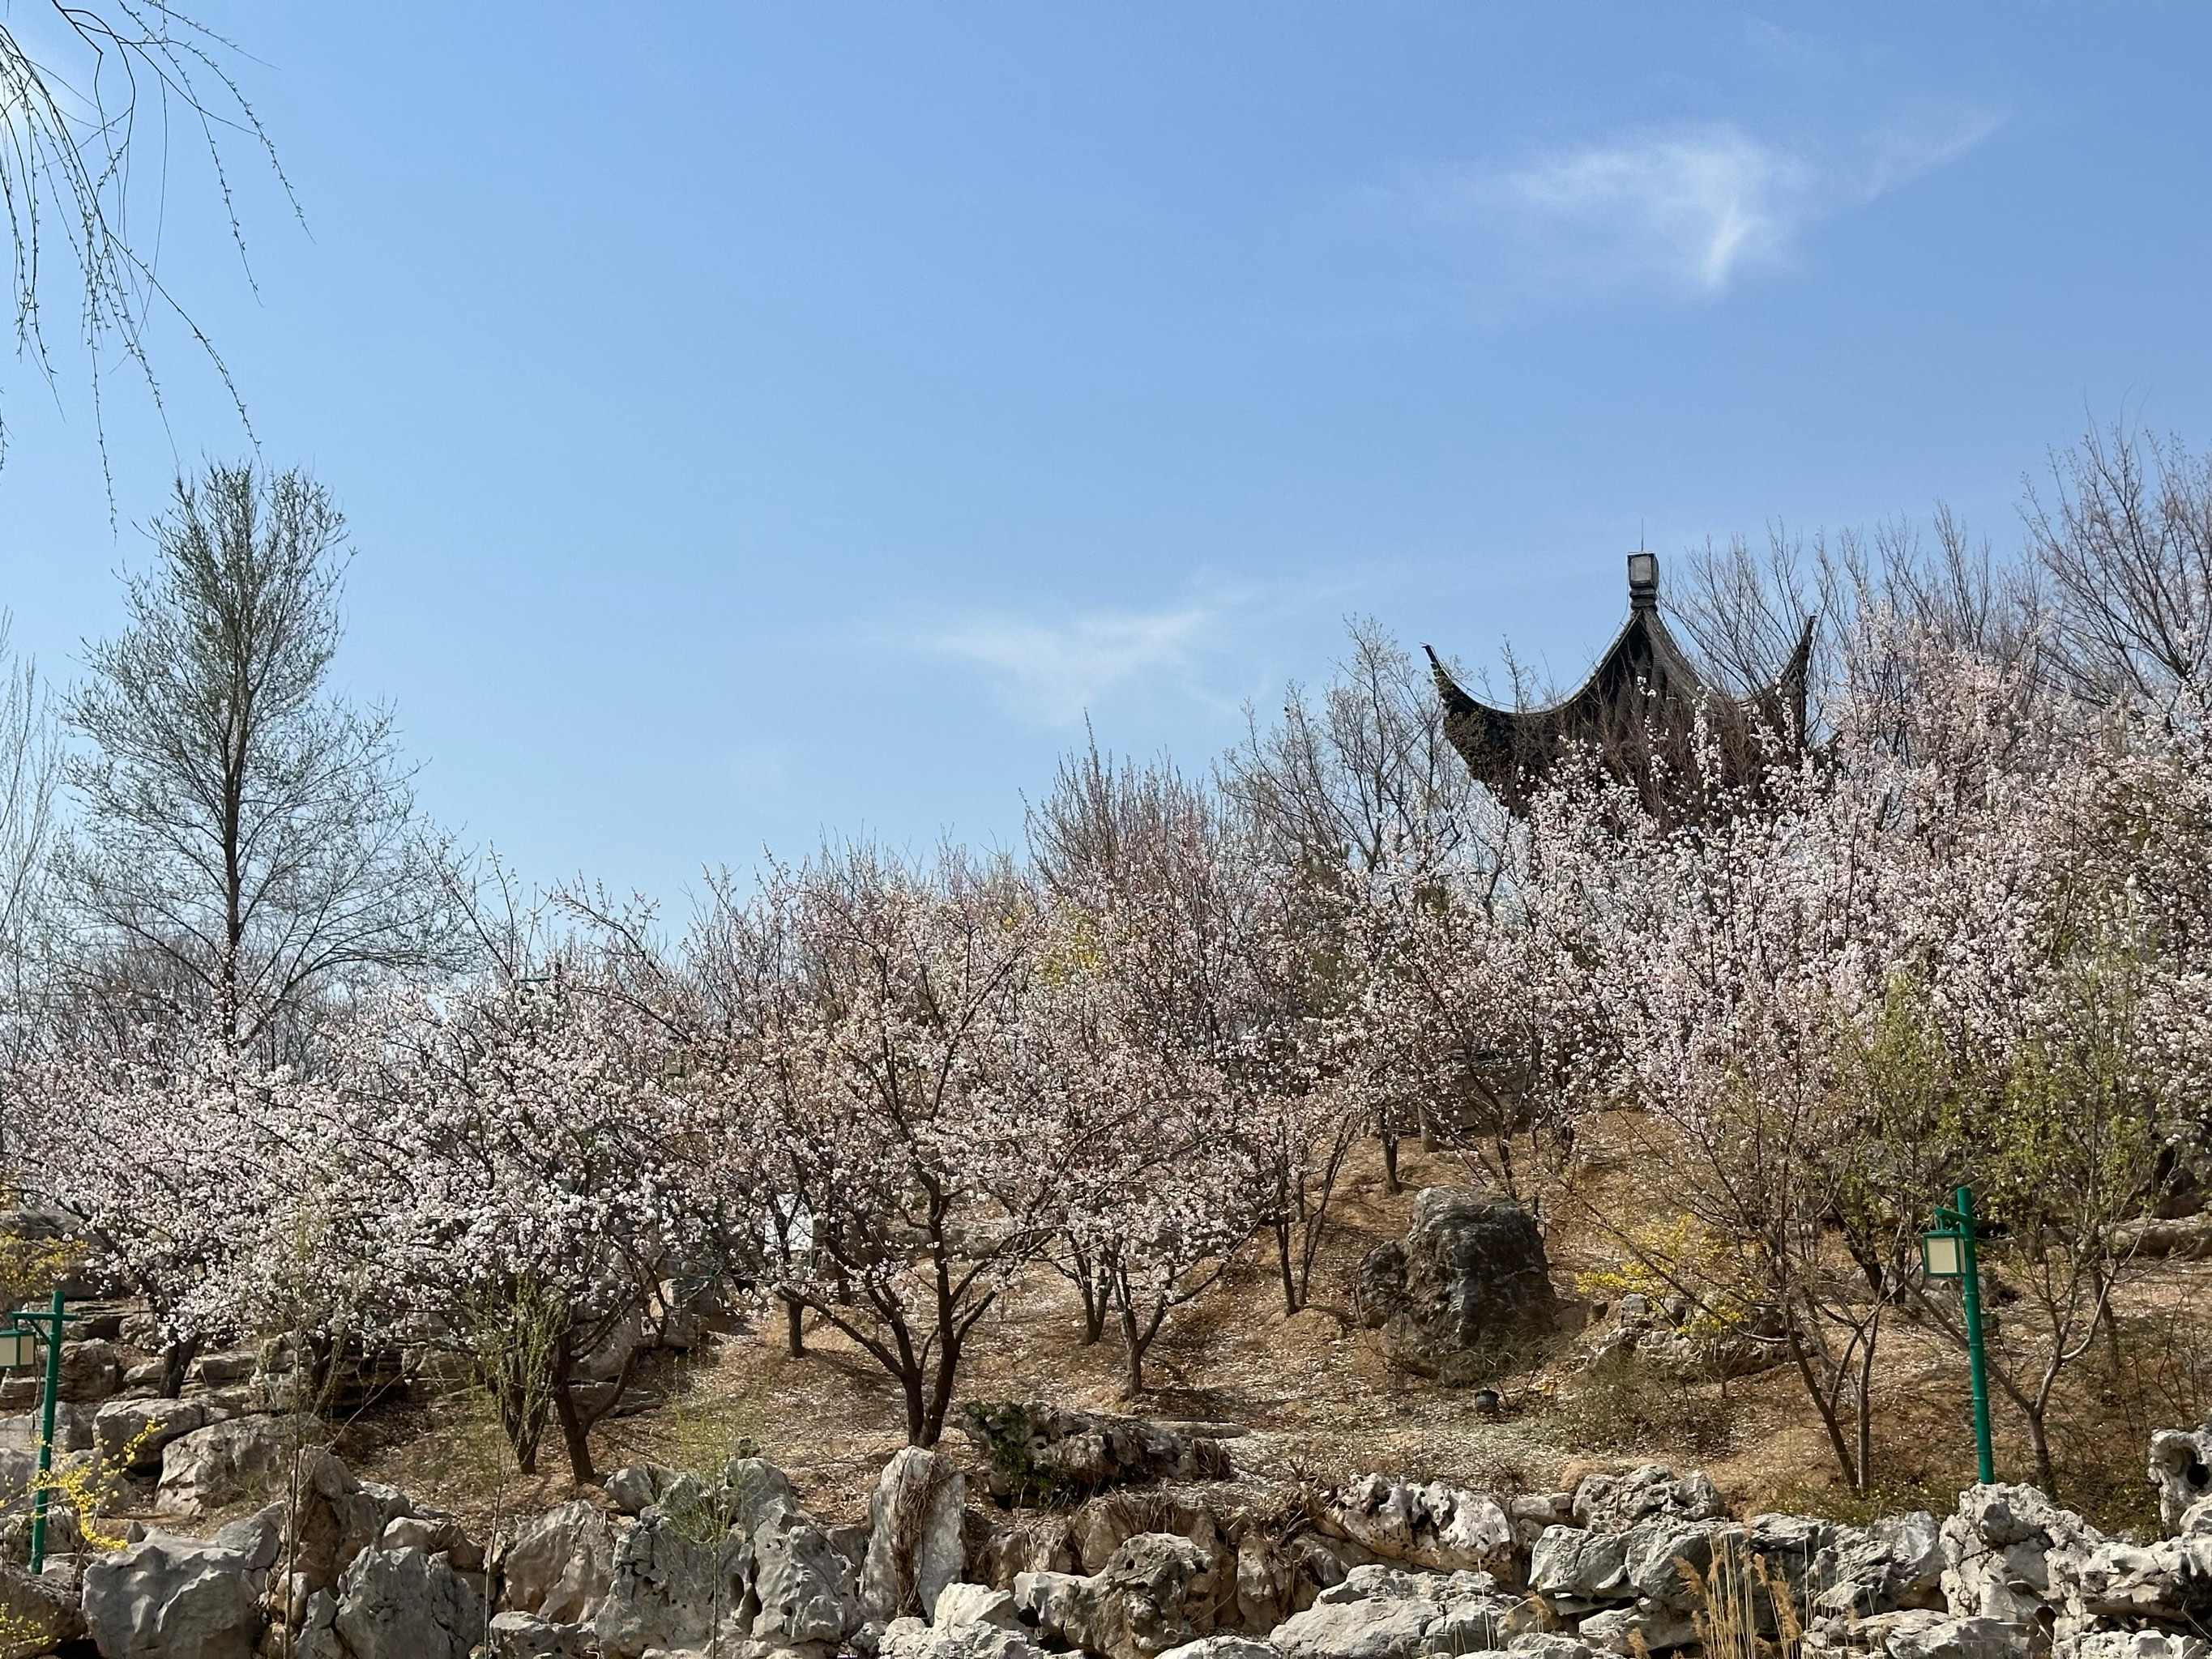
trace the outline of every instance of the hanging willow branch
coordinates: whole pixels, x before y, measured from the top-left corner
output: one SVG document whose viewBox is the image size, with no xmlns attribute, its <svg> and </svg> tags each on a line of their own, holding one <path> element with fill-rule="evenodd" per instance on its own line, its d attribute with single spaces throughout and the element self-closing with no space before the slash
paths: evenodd
<svg viewBox="0 0 2212 1659">
<path fill-rule="evenodd" d="M 58 384 L 42 301 L 59 279 L 77 289 L 79 332 L 90 360 L 91 391 L 105 467 L 105 427 L 100 419 L 102 360 L 112 349 L 137 370 L 159 410 L 163 400 L 149 346 L 149 325 L 162 315 L 180 325 L 215 370 L 244 422 L 244 399 L 212 341 L 166 285 L 158 269 L 174 138 L 204 154 L 242 266 L 246 251 L 226 155 L 242 143 L 268 165 L 297 216 L 298 204 L 268 135 L 231 69 L 243 55 L 234 43 L 157 0 L 101 0 L 96 4 L 10 5 L 0 0 L 0 201 L 11 237 L 14 328 L 18 357 L 33 362 L 50 388 Z M 0 459 L 5 456 L 6 426 L 0 419 Z"/>
</svg>

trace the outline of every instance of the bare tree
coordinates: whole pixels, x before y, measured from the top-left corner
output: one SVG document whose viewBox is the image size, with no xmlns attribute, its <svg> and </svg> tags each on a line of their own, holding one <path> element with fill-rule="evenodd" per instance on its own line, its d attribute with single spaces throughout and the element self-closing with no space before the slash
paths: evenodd
<svg viewBox="0 0 2212 1659">
<path fill-rule="evenodd" d="M 297 471 L 265 477 L 249 465 L 211 467 L 198 482 L 179 481 L 172 512 L 152 526 L 157 554 L 150 570 L 126 580 L 125 631 L 88 649 L 89 677 L 68 699 L 68 720 L 89 746 L 66 770 L 83 807 L 82 823 L 64 843 L 58 866 L 75 914 L 91 927 L 95 963 L 128 960 L 165 977 L 169 994 L 208 1011 L 234 1042 L 262 1036 L 276 1013 L 370 975 L 455 965 L 464 951 L 457 860 L 452 843 L 423 825 L 387 709 L 359 710 L 333 695 L 327 682 L 339 636 L 342 518 L 326 490 Z"/>
<path fill-rule="evenodd" d="M 2194 453 L 2176 437 L 2163 440 L 2118 426 L 2106 434 L 2090 430 L 2074 448 L 2051 456 L 2049 496 L 2029 483 L 2023 507 L 2030 550 L 2050 581 L 2053 612 L 2050 653 L 2054 665 L 2076 691 L 2099 702 L 2124 696 L 2165 707 L 2179 690 L 2201 692 L 2212 684 L 2212 453 Z"/>
<path fill-rule="evenodd" d="M 31 661 L 13 657 L 9 649 L 7 617 L 0 614 L 0 963 L 4 963 L 5 984 L 0 984 L 0 1007 L 13 1014 L 22 1009 L 31 951 L 30 934 L 39 911 L 53 830 L 59 759 L 47 697 Z"/>
<path fill-rule="evenodd" d="M 14 322 L 18 358 L 30 361 L 51 386 L 58 378 L 44 322 L 44 299 L 57 275 L 76 284 L 77 331 L 86 348 L 96 422 L 100 406 L 102 349 L 117 346 L 160 403 L 149 331 L 164 315 L 190 336 L 245 416 L 235 386 L 215 346 L 173 294 L 157 262 L 170 188 L 198 151 L 242 261 L 246 251 L 229 159 L 241 146 L 268 167 L 297 214 L 275 150 L 234 74 L 238 47 L 162 0 L 52 0 L 9 10 L 0 25 L 0 198 L 11 232 Z"/>
</svg>

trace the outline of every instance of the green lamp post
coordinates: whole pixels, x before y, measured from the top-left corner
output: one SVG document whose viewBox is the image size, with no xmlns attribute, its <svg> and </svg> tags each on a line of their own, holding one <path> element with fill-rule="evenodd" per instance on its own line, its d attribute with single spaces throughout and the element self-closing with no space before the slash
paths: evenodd
<svg viewBox="0 0 2212 1659">
<path fill-rule="evenodd" d="M 1962 1184 L 1954 1190 L 1954 1206 L 1936 1206 L 1936 1228 L 1922 1234 L 1923 1267 L 1929 1277 L 1960 1279 L 1966 1333 L 1980 1483 L 1990 1484 L 1995 1481 L 1976 1246 L 1976 1232 L 1972 1188 Z"/>
<path fill-rule="evenodd" d="M 76 1317 L 64 1313 L 63 1291 L 53 1291 L 50 1310 L 37 1312 L 20 1310 L 13 1316 L 14 1323 L 0 1330 L 0 1369 L 22 1369 L 34 1362 L 39 1344 L 43 1344 L 46 1359 L 29 1564 L 33 1576 L 43 1571 L 55 1420 L 59 1387 L 63 1327 Z"/>
</svg>

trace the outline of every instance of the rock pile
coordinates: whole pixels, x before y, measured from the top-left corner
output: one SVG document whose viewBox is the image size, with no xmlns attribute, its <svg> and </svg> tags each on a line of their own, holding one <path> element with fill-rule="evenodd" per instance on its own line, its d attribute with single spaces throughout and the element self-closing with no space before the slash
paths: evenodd
<svg viewBox="0 0 2212 1659">
<path fill-rule="evenodd" d="M 737 1458 L 710 1478 L 634 1466 L 607 1480 L 605 1504 L 579 1498 L 530 1520 L 489 1554 L 453 1517 L 355 1476 L 325 1449 L 301 1455 L 295 1504 L 273 1504 L 204 1539 L 158 1532 L 90 1560 L 59 1560 L 43 1578 L 0 1568 L 0 1656 L 88 1651 L 122 1659 L 685 1659 L 713 1651 L 736 1659 L 1036 1659 L 1071 1651 L 1109 1659 L 1449 1659 L 1492 1651 L 1528 1659 L 1686 1653 L 1717 1638 L 1716 1616 L 1796 1633 L 1805 1659 L 2212 1659 L 2212 1495 L 2197 1496 L 2212 1428 L 2158 1436 L 2150 1457 L 2171 1534 L 2148 1545 L 2106 1536 L 2028 1486 L 1970 1487 L 1950 1515 L 1904 1514 L 1861 1527 L 1781 1514 L 1730 1518 L 1710 1480 L 1656 1466 L 1586 1478 L 1571 1492 L 1514 1497 L 1371 1474 L 1326 1491 L 1226 1480 L 1112 1489 L 1052 1516 L 968 1509 L 964 1477 L 942 1454 L 907 1449 L 883 1471 L 865 1527 L 830 1527 L 806 1513 L 783 1474 L 758 1458 Z M 1717 1614 L 1707 1585 L 1728 1575 L 1744 1590 Z"/>
</svg>

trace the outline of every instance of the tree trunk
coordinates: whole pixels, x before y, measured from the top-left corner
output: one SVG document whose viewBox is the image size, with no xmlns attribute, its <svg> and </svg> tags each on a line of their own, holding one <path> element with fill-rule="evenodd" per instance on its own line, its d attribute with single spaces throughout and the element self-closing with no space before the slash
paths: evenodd
<svg viewBox="0 0 2212 1659">
<path fill-rule="evenodd" d="M 588 1444 L 587 1429 L 578 1414 L 572 1395 L 564 1344 L 562 1358 L 561 1373 L 553 1390 L 553 1406 L 558 1420 L 574 1479 L 580 1484 L 595 1484 L 596 1478 Z"/>
<path fill-rule="evenodd" d="M 1147 1344 L 1140 1335 L 1139 1323 L 1126 1297 L 1121 1299 L 1119 1319 L 1123 1341 L 1125 1364 L 1125 1394 L 1132 1399 L 1141 1395 L 1145 1390 L 1143 1364 Z"/>
<path fill-rule="evenodd" d="M 161 1388 L 161 1397 L 178 1399 L 187 1380 L 190 1368 L 204 1345 L 200 1338 L 194 1337 L 173 1342 L 164 1354 Z M 295 1351 L 295 1388 L 299 1380 L 295 1369 L 306 1363 L 306 1357 Z"/>
<path fill-rule="evenodd" d="M 1386 1181 L 1386 1193 L 1392 1195 L 1398 1194 L 1403 1190 L 1399 1165 L 1400 1139 L 1396 1134 L 1387 1133 L 1382 1136 Z"/>
<path fill-rule="evenodd" d="M 2023 1406 L 2023 1413 L 2034 1464 L 2035 1484 L 2046 1497 L 2056 1502 L 2060 1496 L 2051 1452 L 2045 1409 L 2035 1406 Z"/>
<path fill-rule="evenodd" d="M 1278 1247 L 1279 1266 L 1287 1316 L 1296 1316 L 1300 1308 L 1297 1281 L 1292 1265 L 1290 1243 L 1291 1221 L 1285 1217 L 1277 1220 L 1274 1224 Z"/>
<path fill-rule="evenodd" d="M 792 1357 L 804 1357 L 806 1352 L 803 1331 L 803 1304 L 797 1297 L 786 1297 L 787 1351 Z"/>
</svg>

